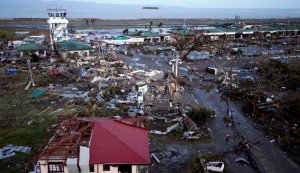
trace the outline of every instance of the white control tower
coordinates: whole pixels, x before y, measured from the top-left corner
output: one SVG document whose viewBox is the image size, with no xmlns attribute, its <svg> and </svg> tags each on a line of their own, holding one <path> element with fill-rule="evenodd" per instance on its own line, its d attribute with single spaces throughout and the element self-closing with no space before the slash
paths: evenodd
<svg viewBox="0 0 300 173">
<path fill-rule="evenodd" d="M 46 10 L 48 11 L 49 18 L 47 22 L 48 22 L 50 31 L 50 37 L 51 43 L 53 46 L 53 42 L 60 42 L 69 40 L 68 36 L 68 32 L 67 27 L 69 21 L 66 18 L 66 9 L 50 9 Z"/>
</svg>

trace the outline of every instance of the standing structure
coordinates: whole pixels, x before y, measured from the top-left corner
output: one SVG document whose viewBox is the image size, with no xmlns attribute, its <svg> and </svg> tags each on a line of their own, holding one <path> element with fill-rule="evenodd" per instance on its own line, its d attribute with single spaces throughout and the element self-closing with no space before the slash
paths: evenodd
<svg viewBox="0 0 300 173">
<path fill-rule="evenodd" d="M 178 71 L 178 61 L 179 61 L 177 56 L 176 55 L 176 50 L 174 49 L 172 49 L 173 53 L 172 68 L 172 73 L 175 74 L 176 78 L 177 77 Z"/>
<path fill-rule="evenodd" d="M 35 86 L 36 86 L 33 79 L 31 68 L 31 63 L 30 59 L 27 59 L 27 63 L 29 71 L 28 70 L 28 75 L 27 80 L 29 77 L 29 82 L 25 89 L 26 90 L 28 90 L 31 85 L 34 87 Z"/>
<path fill-rule="evenodd" d="M 128 119 L 123 122 L 118 120 L 108 119 L 80 119 L 72 118 L 63 121 L 57 130 L 57 132 L 50 140 L 44 150 L 40 152 L 37 156 L 39 173 L 147 173 L 150 162 L 149 143 L 148 130 L 144 128 L 130 125 L 130 122 L 136 121 L 132 119 Z"/>
<path fill-rule="evenodd" d="M 49 18 L 47 22 L 48 22 L 50 31 L 50 38 L 52 46 L 56 42 L 68 41 L 69 40 L 68 36 L 68 32 L 67 27 L 69 21 L 66 18 L 66 9 L 47 9 Z"/>
</svg>

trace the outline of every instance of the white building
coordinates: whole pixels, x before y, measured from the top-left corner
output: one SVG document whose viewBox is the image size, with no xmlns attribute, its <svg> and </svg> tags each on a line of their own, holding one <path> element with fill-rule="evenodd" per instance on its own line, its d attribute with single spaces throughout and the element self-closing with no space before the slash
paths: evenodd
<svg viewBox="0 0 300 173">
<path fill-rule="evenodd" d="M 35 36 L 31 36 L 24 39 L 23 40 L 22 44 L 33 43 L 42 44 L 45 40 L 45 36 L 43 35 L 39 35 Z"/>
<path fill-rule="evenodd" d="M 109 45 L 122 45 L 137 44 L 141 44 L 145 42 L 143 37 L 134 37 L 126 36 L 128 37 L 122 36 L 118 37 L 117 37 L 113 39 L 109 39 L 101 40 L 101 42 L 106 44 Z"/>
<path fill-rule="evenodd" d="M 67 14 L 65 9 L 48 9 L 48 14 L 49 18 L 47 22 L 48 22 L 50 31 L 50 36 L 51 44 L 53 44 L 53 41 L 56 42 L 68 41 L 69 40 L 67 26 L 69 21 L 66 18 L 66 14 Z"/>
</svg>

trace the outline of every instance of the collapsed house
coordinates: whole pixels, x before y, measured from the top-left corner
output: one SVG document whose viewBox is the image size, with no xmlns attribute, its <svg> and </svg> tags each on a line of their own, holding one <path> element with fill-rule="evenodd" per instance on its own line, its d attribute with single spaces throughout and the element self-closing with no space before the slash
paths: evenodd
<svg viewBox="0 0 300 173">
<path fill-rule="evenodd" d="M 69 173 L 121 173 L 148 173 L 148 164 L 150 163 L 149 146 L 148 131 L 147 129 L 131 125 L 124 123 L 118 120 L 110 119 L 80 119 L 72 118 L 62 122 L 60 128 L 50 140 L 47 146 L 38 156 L 38 165 L 40 173 L 54 172 Z"/>
</svg>

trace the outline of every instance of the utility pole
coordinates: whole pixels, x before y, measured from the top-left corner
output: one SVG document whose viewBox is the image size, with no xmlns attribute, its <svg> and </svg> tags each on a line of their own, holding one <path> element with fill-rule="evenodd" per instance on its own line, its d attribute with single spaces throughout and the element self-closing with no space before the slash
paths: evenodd
<svg viewBox="0 0 300 173">
<path fill-rule="evenodd" d="M 297 48 L 299 51 L 299 37 L 300 35 L 297 36 L 298 40 L 298 44 Z"/>
<path fill-rule="evenodd" d="M 173 53 L 172 68 L 172 72 L 177 78 L 178 72 L 178 57 L 176 55 L 176 50 L 174 49 L 172 49 Z"/>
<path fill-rule="evenodd" d="M 175 49 L 172 49 L 173 53 L 172 66 L 172 73 L 176 72 L 175 71 L 175 65 L 174 67 L 175 63 L 174 65 L 175 55 Z"/>
<path fill-rule="evenodd" d="M 101 46 L 101 50 L 102 60 L 104 60 L 104 49 L 102 44 Z"/>
<path fill-rule="evenodd" d="M 127 47 L 125 42 L 125 55 L 127 55 Z"/>
<path fill-rule="evenodd" d="M 175 75 L 177 78 L 178 70 L 178 59 L 176 55 L 175 66 Z"/>
</svg>

